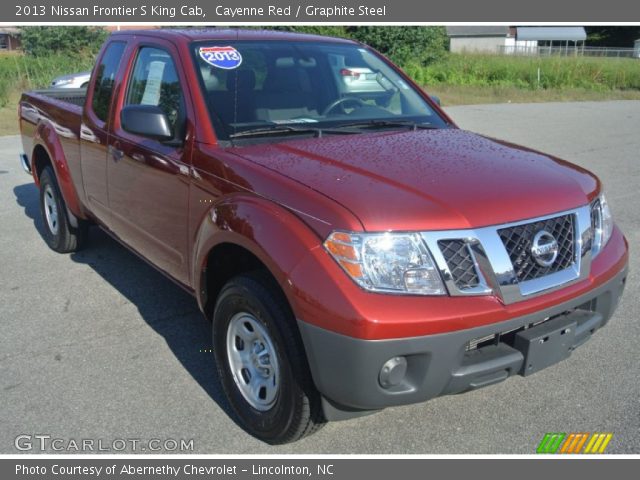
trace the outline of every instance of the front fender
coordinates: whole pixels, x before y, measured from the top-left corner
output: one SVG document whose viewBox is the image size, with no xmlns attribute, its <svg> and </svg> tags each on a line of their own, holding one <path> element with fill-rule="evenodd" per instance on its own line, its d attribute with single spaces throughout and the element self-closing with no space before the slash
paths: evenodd
<svg viewBox="0 0 640 480">
<path fill-rule="evenodd" d="M 40 122 L 37 127 L 34 138 L 32 157 L 32 165 L 35 159 L 36 151 L 39 146 L 45 150 L 52 164 L 61 193 L 69 211 L 77 217 L 84 218 L 81 205 L 69 169 L 67 159 L 57 133 L 50 122 Z M 34 166 L 33 171 L 34 180 L 39 187 L 39 179 Z"/>
<path fill-rule="evenodd" d="M 271 201 L 254 195 L 241 193 L 226 197 L 209 209 L 201 220 L 195 239 L 192 262 L 193 269 L 192 280 L 200 308 L 204 311 L 207 296 L 204 275 L 209 254 L 216 246 L 227 243 L 243 247 L 259 259 L 269 270 L 279 283 L 295 313 L 297 309 L 296 302 L 289 279 L 289 273 L 311 249 L 321 244 L 322 240 L 297 216 L 285 208 Z"/>
</svg>

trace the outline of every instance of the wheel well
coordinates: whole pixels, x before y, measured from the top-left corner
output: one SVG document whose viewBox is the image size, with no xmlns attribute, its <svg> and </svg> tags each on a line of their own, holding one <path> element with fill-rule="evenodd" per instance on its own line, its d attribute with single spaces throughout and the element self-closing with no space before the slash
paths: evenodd
<svg viewBox="0 0 640 480">
<path fill-rule="evenodd" d="M 39 179 L 44 168 L 49 165 L 52 165 L 51 159 L 45 149 L 41 145 L 37 145 L 34 149 L 33 153 L 32 164 L 35 170 L 37 178 Z"/>
<path fill-rule="evenodd" d="M 204 286 L 203 299 L 204 308 L 207 318 L 211 319 L 217 298 L 224 285 L 232 278 L 237 275 L 253 271 L 262 271 L 269 275 L 269 276 L 281 292 L 279 284 L 267 267 L 261 260 L 248 250 L 236 244 L 225 243 L 216 246 L 209 253 L 207 259 L 206 268 L 203 273 L 204 278 L 202 284 Z"/>
</svg>

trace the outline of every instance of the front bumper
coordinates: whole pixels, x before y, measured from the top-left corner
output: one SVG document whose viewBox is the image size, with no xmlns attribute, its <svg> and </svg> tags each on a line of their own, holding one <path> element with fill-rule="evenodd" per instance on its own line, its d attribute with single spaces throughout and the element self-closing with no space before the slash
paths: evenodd
<svg viewBox="0 0 640 480">
<path fill-rule="evenodd" d="M 516 374 L 525 375 L 570 355 L 571 351 L 589 339 L 594 332 L 606 324 L 616 308 L 625 285 L 627 270 L 626 265 L 620 272 L 601 285 L 568 301 L 522 316 L 505 321 L 479 327 L 438 334 L 408 338 L 381 340 L 364 340 L 340 334 L 298 320 L 315 384 L 323 396 L 325 414 L 328 420 L 337 420 L 351 417 L 390 406 L 420 402 L 442 395 L 460 393 L 496 383 Z M 529 332 L 543 332 L 540 342 L 557 334 L 555 326 L 571 326 L 571 334 L 542 356 L 542 366 L 532 365 L 533 359 L 540 360 L 540 352 L 531 353 L 522 344 L 523 335 L 515 341 L 516 332 L 544 321 Z M 381 384 L 381 371 L 386 362 L 395 357 L 406 358 L 406 372 L 400 381 L 391 387 L 384 388 Z M 490 344 L 486 342 L 474 349 L 468 349 L 470 343 L 495 334 L 499 334 Z"/>
</svg>

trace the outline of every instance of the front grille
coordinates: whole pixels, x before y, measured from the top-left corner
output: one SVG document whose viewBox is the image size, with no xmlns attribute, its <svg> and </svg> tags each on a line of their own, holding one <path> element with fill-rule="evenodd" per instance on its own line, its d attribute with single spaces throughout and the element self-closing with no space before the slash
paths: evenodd
<svg viewBox="0 0 640 480">
<path fill-rule="evenodd" d="M 499 235 L 510 257 L 518 281 L 522 282 L 534 279 L 567 269 L 574 263 L 574 215 L 571 214 L 498 230 Z M 545 230 L 554 236 L 558 243 L 559 252 L 556 259 L 552 265 L 544 267 L 536 263 L 531 253 L 532 241 L 537 232 Z"/>
<path fill-rule="evenodd" d="M 473 288 L 478 286 L 480 282 L 473 258 L 467 244 L 461 240 L 442 240 L 438 241 L 438 245 L 444 257 L 456 287 L 461 290 Z"/>
</svg>

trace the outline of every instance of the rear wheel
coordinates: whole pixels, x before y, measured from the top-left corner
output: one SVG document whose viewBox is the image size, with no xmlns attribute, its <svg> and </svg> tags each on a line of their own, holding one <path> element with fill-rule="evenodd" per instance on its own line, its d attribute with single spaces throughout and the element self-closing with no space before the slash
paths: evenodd
<svg viewBox="0 0 640 480">
<path fill-rule="evenodd" d="M 313 384 L 302 344 L 293 315 L 284 297 L 270 277 L 261 271 L 235 277 L 226 284 L 219 295 L 214 312 L 213 325 L 213 342 L 217 368 L 225 394 L 233 411 L 244 428 L 255 437 L 272 444 L 280 444 L 295 441 L 317 430 L 324 422 L 321 409 L 319 394 Z"/>
<path fill-rule="evenodd" d="M 56 178 L 51 167 L 47 166 L 43 170 L 40 176 L 40 204 L 44 228 L 44 238 L 49 247 L 60 253 L 66 253 L 76 251 L 82 248 L 86 239 L 87 227 L 86 221 L 78 220 L 79 224 L 78 227 L 73 227 L 70 223 L 65 203 L 60 191 Z"/>
</svg>

